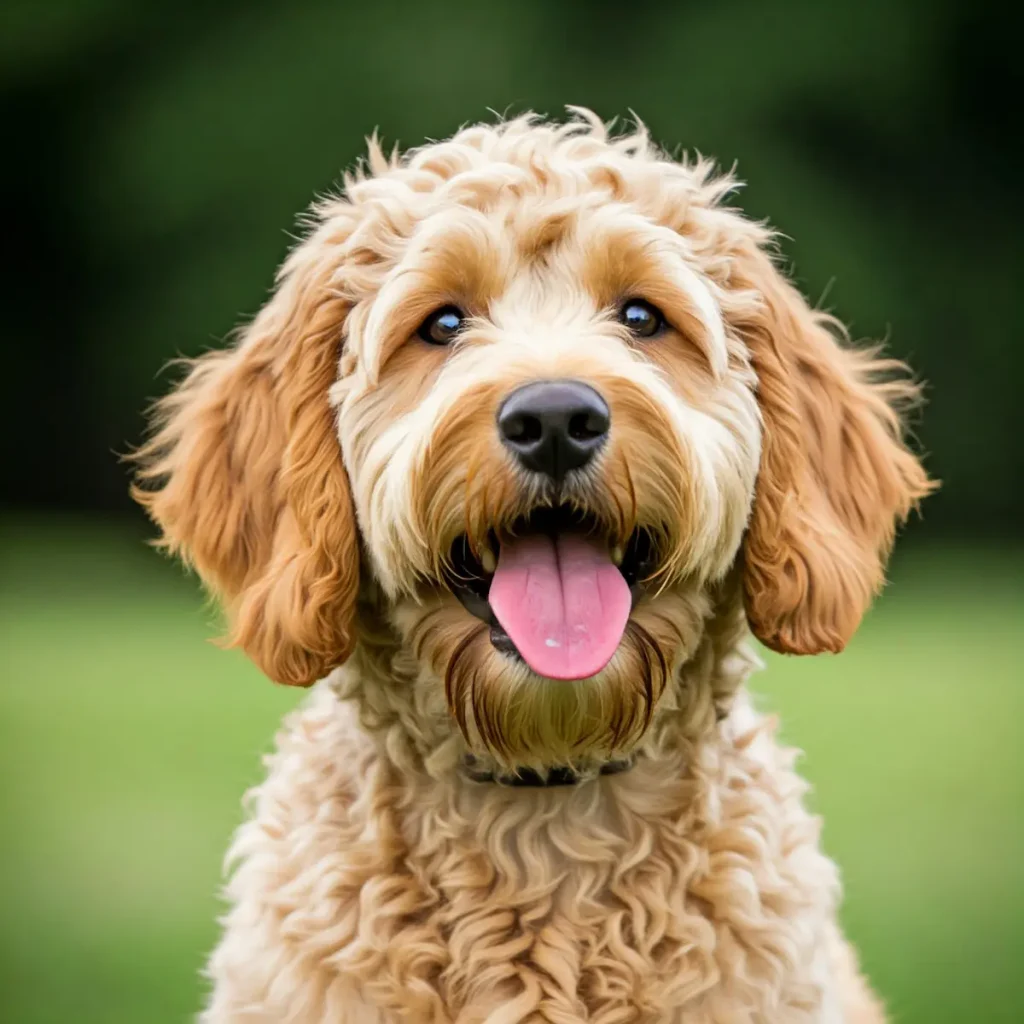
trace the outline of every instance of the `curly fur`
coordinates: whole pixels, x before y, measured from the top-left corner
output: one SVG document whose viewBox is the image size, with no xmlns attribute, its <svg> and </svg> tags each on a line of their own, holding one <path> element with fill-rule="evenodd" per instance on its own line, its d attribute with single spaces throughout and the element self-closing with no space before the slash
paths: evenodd
<svg viewBox="0 0 1024 1024">
<path fill-rule="evenodd" d="M 592 114 L 580 110 L 566 126 L 528 118 L 464 129 L 452 139 L 388 159 L 371 140 L 368 163 L 313 209 L 309 233 L 283 266 L 274 295 L 232 348 L 202 356 L 156 412 L 156 430 L 141 451 L 136 495 L 162 529 L 163 544 L 193 565 L 226 605 L 234 643 L 279 683 L 319 686 L 287 723 L 234 846 L 223 937 L 208 966 L 213 988 L 204 1021 L 479 1024 L 877 1022 L 884 1018 L 835 922 L 840 885 L 802 802 L 805 787 L 743 689 L 756 660 L 744 644 L 748 628 L 771 648 L 801 655 L 842 649 L 880 585 L 896 526 L 932 485 L 901 437 L 899 407 L 916 393 L 894 364 L 848 346 L 838 323 L 810 309 L 771 259 L 771 233 L 723 204 L 735 183 L 705 162 L 672 162 L 639 130 L 616 139 Z M 459 536 L 477 553 L 551 495 L 510 460 L 492 428 L 499 401 L 520 383 L 542 377 L 581 377 L 605 395 L 615 427 L 597 463 L 568 477 L 559 500 L 591 513 L 614 546 L 642 526 L 658 558 L 614 659 L 593 678 L 555 687 L 500 652 L 442 582 Z M 575 766 L 584 780 L 572 788 L 532 790 L 472 782 L 459 769 L 468 752 L 497 768 Z M 634 295 L 664 309 L 670 329 L 649 347 L 631 340 L 609 312 Z M 431 348 L 413 337 L 425 315 L 450 302 L 468 311 L 469 325 L 451 349 Z M 620 754 L 637 758 L 631 771 L 599 777 L 596 766 Z"/>
</svg>

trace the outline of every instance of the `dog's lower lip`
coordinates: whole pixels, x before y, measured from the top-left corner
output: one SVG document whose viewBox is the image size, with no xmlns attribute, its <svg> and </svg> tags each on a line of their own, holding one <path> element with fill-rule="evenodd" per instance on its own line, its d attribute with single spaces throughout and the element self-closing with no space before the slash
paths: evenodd
<svg viewBox="0 0 1024 1024">
<path fill-rule="evenodd" d="M 489 635 L 490 642 L 495 649 L 501 653 L 521 661 L 523 660 L 518 650 L 506 631 L 498 624 L 496 623 L 491 625 Z"/>
</svg>

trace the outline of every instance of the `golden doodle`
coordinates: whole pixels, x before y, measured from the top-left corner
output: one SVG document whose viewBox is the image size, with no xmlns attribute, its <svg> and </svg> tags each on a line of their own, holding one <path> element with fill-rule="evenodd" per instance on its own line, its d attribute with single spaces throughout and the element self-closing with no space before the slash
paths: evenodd
<svg viewBox="0 0 1024 1024">
<path fill-rule="evenodd" d="M 735 182 L 703 160 L 677 162 L 655 147 L 642 127 L 619 137 L 584 109 L 560 125 L 531 116 L 461 129 L 452 139 L 388 157 L 372 141 L 367 162 L 310 212 L 308 231 L 280 269 L 273 295 L 232 347 L 200 356 L 178 388 L 158 405 L 151 438 L 140 452 L 136 495 L 162 530 L 162 543 L 193 567 L 224 605 L 235 644 L 277 683 L 316 688 L 286 723 L 233 846 L 222 937 L 210 960 L 206 1024 L 580 1024 L 717 1024 L 881 1021 L 885 1018 L 836 922 L 841 887 L 802 799 L 806 788 L 745 689 L 756 662 L 748 638 L 798 656 L 842 650 L 881 584 L 895 528 L 932 485 L 901 437 L 900 411 L 916 394 L 899 365 L 849 345 L 834 319 L 811 308 L 776 265 L 772 233 L 726 204 Z"/>
</svg>

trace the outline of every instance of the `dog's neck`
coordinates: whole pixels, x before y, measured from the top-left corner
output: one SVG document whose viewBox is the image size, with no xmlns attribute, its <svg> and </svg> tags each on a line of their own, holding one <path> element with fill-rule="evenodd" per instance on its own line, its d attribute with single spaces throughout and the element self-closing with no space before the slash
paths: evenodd
<svg viewBox="0 0 1024 1024">
<path fill-rule="evenodd" d="M 441 781 L 459 777 L 473 786 L 498 784 L 513 789 L 546 788 L 574 788 L 574 784 L 631 769 L 637 761 L 674 761 L 691 757 L 696 747 L 712 736 L 729 712 L 742 683 L 760 663 L 748 645 L 749 635 L 738 589 L 728 580 L 714 592 L 702 634 L 661 695 L 647 731 L 628 749 L 588 755 L 569 762 L 510 761 L 474 747 L 459 731 L 444 700 L 444 683 L 423 673 L 389 621 L 378 594 L 371 590 L 360 604 L 359 642 L 348 664 L 331 677 L 335 693 L 354 704 L 361 725 L 396 768 Z"/>
</svg>

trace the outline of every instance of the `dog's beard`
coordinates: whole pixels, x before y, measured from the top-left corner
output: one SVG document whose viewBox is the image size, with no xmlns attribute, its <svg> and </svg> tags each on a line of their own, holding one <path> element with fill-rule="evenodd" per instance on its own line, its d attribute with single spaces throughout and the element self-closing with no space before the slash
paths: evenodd
<svg viewBox="0 0 1024 1024">
<path fill-rule="evenodd" d="M 640 602 L 633 611 L 618 649 L 607 666 L 593 678 L 571 681 L 547 679 L 536 675 L 519 659 L 494 647 L 488 625 L 467 613 L 451 594 L 438 589 L 414 608 L 407 606 L 398 623 L 412 654 L 429 672 L 430 684 L 443 689 L 448 712 L 473 752 L 487 754 L 503 767 L 544 769 L 559 765 L 586 766 L 628 754 L 649 728 L 659 701 L 701 635 L 703 602 L 681 592 L 666 592 Z"/>
</svg>

